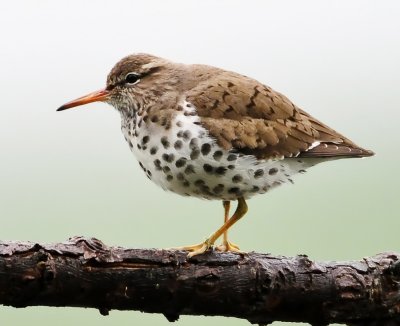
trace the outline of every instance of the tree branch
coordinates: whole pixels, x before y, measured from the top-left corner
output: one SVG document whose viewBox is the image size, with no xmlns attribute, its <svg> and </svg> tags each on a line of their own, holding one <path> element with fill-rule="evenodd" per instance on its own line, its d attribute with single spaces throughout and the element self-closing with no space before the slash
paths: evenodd
<svg viewBox="0 0 400 326">
<path fill-rule="evenodd" d="M 331 323 L 343 323 L 349 325 L 400 325 L 400 253 L 383 253 L 360 261 L 338 262 L 313 262 L 303 255 L 292 258 L 253 253 L 243 255 L 211 252 L 187 260 L 185 252 L 170 250 L 142 249 L 126 249 L 118 247 L 107 247 L 100 240 L 75 237 L 65 243 L 40 245 L 30 242 L 0 242 L 0 304 L 16 307 L 37 306 L 97 307 L 104 316 L 112 309 L 125 310 L 138 310 L 151 313 L 163 313 L 169 321 L 175 321 L 182 315 L 230 316 L 249 320 L 251 323 L 268 324 L 274 321 L 286 321 L 307 322 L 313 325 L 327 325 Z"/>
</svg>

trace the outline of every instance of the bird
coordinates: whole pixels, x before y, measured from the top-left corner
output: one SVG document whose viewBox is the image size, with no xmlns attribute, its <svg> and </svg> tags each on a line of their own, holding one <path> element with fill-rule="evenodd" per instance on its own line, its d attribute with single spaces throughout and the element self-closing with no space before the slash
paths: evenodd
<svg viewBox="0 0 400 326">
<path fill-rule="evenodd" d="M 138 53 L 126 56 L 117 63 L 108 74 L 105 88 L 68 102 L 56 110 L 61 111 L 97 101 L 108 103 L 120 113 L 122 134 L 147 177 L 162 188 L 180 195 L 222 201 L 224 212 L 224 224 L 203 241 L 196 245 L 177 247 L 188 252 L 188 257 L 193 257 L 212 249 L 242 253 L 239 247 L 228 240 L 228 230 L 248 212 L 247 200 L 258 194 L 264 194 L 285 183 L 293 183 L 293 176 L 319 163 L 345 158 L 359 158 L 375 155 L 371 150 L 364 149 L 293 104 L 287 97 L 258 81 L 238 73 L 207 65 L 178 63 L 149 54 Z M 230 201 L 237 201 L 237 208 L 230 217 Z M 215 242 L 222 236 L 222 244 L 215 247 Z"/>
</svg>

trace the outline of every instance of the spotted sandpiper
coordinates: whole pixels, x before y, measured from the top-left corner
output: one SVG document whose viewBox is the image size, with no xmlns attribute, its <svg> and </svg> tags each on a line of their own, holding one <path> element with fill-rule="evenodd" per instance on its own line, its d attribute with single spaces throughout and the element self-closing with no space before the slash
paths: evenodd
<svg viewBox="0 0 400 326">
<path fill-rule="evenodd" d="M 237 246 L 228 241 L 227 230 L 247 212 L 246 200 L 255 195 L 265 193 L 279 185 L 292 181 L 293 175 L 303 172 L 310 167 L 321 162 L 344 158 L 372 156 L 374 152 L 362 148 L 299 108 L 283 95 L 249 77 L 207 65 L 189 65 L 177 63 L 148 54 L 134 54 L 124 58 L 116 64 L 108 75 L 106 88 L 76 99 L 61 106 L 58 111 L 97 101 L 109 103 L 120 113 L 123 133 L 128 144 L 148 178 L 163 188 L 181 195 L 222 201 L 225 212 L 223 225 L 202 243 L 180 248 L 190 251 L 189 256 L 198 255 L 211 248 L 219 237 L 223 236 L 222 245 L 216 248 L 225 251 L 240 251 Z M 229 217 L 230 203 L 233 199 L 239 202 L 233 215 Z"/>
</svg>

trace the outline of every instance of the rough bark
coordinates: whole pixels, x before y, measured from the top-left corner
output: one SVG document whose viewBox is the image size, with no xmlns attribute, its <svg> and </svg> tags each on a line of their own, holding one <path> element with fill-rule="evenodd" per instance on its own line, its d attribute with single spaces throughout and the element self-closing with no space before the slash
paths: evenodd
<svg viewBox="0 0 400 326">
<path fill-rule="evenodd" d="M 0 242 L 0 304 L 17 307 L 36 306 L 64 306 L 97 308 L 105 316 L 110 309 L 127 310 L 138 310 L 150 313 L 163 313 L 169 321 L 175 321 L 182 315 L 230 316 L 249 320 L 251 323 L 268 324 L 274 321 L 288 321 L 307 322 L 313 325 L 327 325 L 331 323 L 341 323 L 349 325 L 400 325 L 400 253 L 384 253 L 358 261 L 336 262 L 316 262 L 303 255 L 291 258 L 266 254 L 252 253 L 243 255 L 212 252 L 187 260 L 185 251 L 146 249 L 126 249 L 118 247 L 107 247 L 100 240 L 75 237 L 64 243 L 54 244 L 37 244 L 30 242 Z"/>
</svg>

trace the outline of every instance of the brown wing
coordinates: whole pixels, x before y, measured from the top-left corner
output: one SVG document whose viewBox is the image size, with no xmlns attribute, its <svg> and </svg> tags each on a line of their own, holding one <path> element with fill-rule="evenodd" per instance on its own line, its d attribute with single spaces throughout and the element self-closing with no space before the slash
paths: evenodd
<svg viewBox="0 0 400 326">
<path fill-rule="evenodd" d="M 210 135 L 214 137 L 219 145 L 226 149 L 233 149 L 248 154 L 253 154 L 260 158 L 283 157 L 358 157 L 374 155 L 371 151 L 360 148 L 348 139 L 309 115 L 297 107 L 283 95 L 252 79 L 235 73 L 216 69 L 209 78 L 187 92 L 187 100 L 195 105 L 203 125 L 209 129 Z"/>
</svg>

